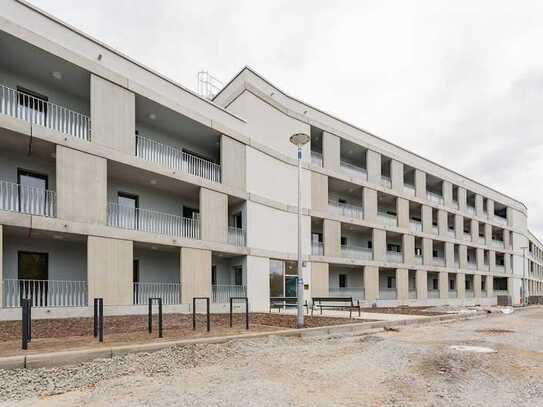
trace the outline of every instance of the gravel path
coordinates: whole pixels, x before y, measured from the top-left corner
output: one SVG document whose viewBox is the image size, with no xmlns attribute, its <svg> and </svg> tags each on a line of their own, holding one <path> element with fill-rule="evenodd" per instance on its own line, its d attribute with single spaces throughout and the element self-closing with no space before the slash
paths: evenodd
<svg viewBox="0 0 543 407">
<path fill-rule="evenodd" d="M 478 320 L 404 328 L 397 332 L 385 332 L 371 335 L 300 338 L 271 337 L 216 345 L 197 345 L 170 349 L 150 354 L 138 354 L 98 361 L 68 368 L 9 371 L 0 371 L 0 400 L 6 405 L 34 406 L 111 405 L 118 407 L 139 405 L 236 406 L 365 406 L 543 406 L 543 308 L 535 308 L 505 316 L 499 316 Z M 475 353 L 452 350 L 453 345 L 483 346 L 495 349 L 496 353 Z"/>
</svg>

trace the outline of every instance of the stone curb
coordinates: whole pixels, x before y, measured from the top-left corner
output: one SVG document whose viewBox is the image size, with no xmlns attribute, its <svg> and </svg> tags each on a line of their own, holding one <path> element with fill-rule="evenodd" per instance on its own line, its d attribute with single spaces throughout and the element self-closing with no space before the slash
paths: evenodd
<svg viewBox="0 0 543 407">
<path fill-rule="evenodd" d="M 180 346 L 194 344 L 211 344 L 222 343 L 234 340 L 252 339 L 270 336 L 291 336 L 306 337 L 324 335 L 359 333 L 367 331 L 374 331 L 388 327 L 394 327 L 425 324 L 436 322 L 449 322 L 483 318 L 493 315 L 502 315 L 495 313 L 464 314 L 463 315 L 455 314 L 425 317 L 392 321 L 383 321 L 367 322 L 298 329 L 291 329 L 224 336 L 150 343 L 118 346 L 93 349 L 86 349 L 14 356 L 0 358 L 0 369 L 11 369 L 53 367 L 76 364 L 90 361 L 100 358 L 110 358 L 123 355 L 128 353 L 151 352 L 174 346 Z"/>
</svg>

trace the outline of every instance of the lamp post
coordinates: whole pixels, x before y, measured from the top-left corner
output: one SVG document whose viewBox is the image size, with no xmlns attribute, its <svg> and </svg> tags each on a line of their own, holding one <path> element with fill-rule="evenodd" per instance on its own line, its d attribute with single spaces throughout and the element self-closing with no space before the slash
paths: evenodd
<svg viewBox="0 0 543 407">
<path fill-rule="evenodd" d="M 301 220 L 301 171 L 302 147 L 310 141 L 310 136 L 304 133 L 295 133 L 290 138 L 290 142 L 297 147 L 298 173 L 298 230 L 298 240 L 297 255 L 298 259 L 297 266 L 297 328 L 304 328 L 303 300 L 304 292 L 304 285 L 302 271 L 302 256 L 301 249 L 302 243 Z"/>
<path fill-rule="evenodd" d="M 526 286 L 526 250 L 529 248 L 525 246 L 521 247 L 523 251 L 523 268 L 522 289 L 522 299 L 521 297 L 522 302 L 522 306 L 526 306 L 527 291 Z"/>
</svg>

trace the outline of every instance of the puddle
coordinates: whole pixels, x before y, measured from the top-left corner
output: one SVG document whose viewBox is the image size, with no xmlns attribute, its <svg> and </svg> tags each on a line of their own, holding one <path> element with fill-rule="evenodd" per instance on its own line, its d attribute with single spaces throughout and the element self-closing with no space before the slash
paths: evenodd
<svg viewBox="0 0 543 407">
<path fill-rule="evenodd" d="M 456 346 L 450 346 L 450 349 L 462 352 L 481 353 L 496 353 L 498 352 L 494 349 L 486 347 L 472 346 L 454 345 Z"/>
</svg>

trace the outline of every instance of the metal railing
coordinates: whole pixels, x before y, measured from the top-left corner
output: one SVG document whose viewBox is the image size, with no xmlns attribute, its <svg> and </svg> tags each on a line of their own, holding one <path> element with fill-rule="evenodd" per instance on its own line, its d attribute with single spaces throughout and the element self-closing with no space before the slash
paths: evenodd
<svg viewBox="0 0 543 407">
<path fill-rule="evenodd" d="M 200 223 L 198 219 L 193 219 L 146 209 L 133 208 L 110 202 L 108 205 L 107 221 L 109 226 L 171 236 L 177 236 L 192 239 L 200 239 Z"/>
<path fill-rule="evenodd" d="M 329 207 L 332 213 L 342 216 L 359 219 L 363 219 L 364 215 L 364 211 L 363 207 L 352 205 L 351 204 L 336 202 L 338 201 L 329 200 Z"/>
<path fill-rule="evenodd" d="M 381 212 L 378 212 L 377 217 L 378 220 L 382 223 L 386 225 L 395 226 L 397 226 L 397 216 Z"/>
<path fill-rule="evenodd" d="M 367 173 L 366 169 L 344 161 L 340 161 L 340 168 L 342 172 L 351 177 L 357 178 L 361 178 L 365 180 L 367 180 Z"/>
<path fill-rule="evenodd" d="M 422 232 L 422 224 L 420 221 L 410 220 L 410 229 L 415 232 Z"/>
<path fill-rule="evenodd" d="M 403 261 L 403 255 L 401 252 L 391 251 L 387 251 L 386 254 L 386 260 L 389 262 L 402 263 Z"/>
<path fill-rule="evenodd" d="M 38 125 L 75 137 L 85 140 L 90 141 L 91 126 L 91 122 L 88 116 L 58 105 L 2 85 L 0 85 L 0 114 L 11 116 Z"/>
<path fill-rule="evenodd" d="M 133 303 L 136 305 L 143 305 L 148 304 L 148 298 L 161 298 L 164 305 L 181 304 L 181 284 L 177 282 L 170 283 L 156 282 L 137 282 L 133 284 Z"/>
<path fill-rule="evenodd" d="M 88 286 L 86 281 L 51 280 L 4 279 L 3 282 L 3 295 L 4 307 L 21 307 L 21 299 L 32 299 L 32 307 L 82 307 L 87 306 L 88 296 Z"/>
<path fill-rule="evenodd" d="M 0 210 L 10 211 L 42 216 L 52 217 L 56 217 L 56 193 L 53 191 L 45 190 L 25 185 L 18 184 L 0 180 Z"/>
<path fill-rule="evenodd" d="M 445 258 L 441 257 L 433 257 L 432 260 L 432 265 L 437 266 L 445 266 Z"/>
<path fill-rule="evenodd" d="M 311 249 L 312 256 L 313 255 L 323 256 L 324 254 L 324 246 L 322 242 L 312 242 Z"/>
<path fill-rule="evenodd" d="M 323 158 L 321 153 L 315 151 L 311 151 L 311 164 L 316 166 L 321 167 L 323 166 Z"/>
<path fill-rule="evenodd" d="M 414 197 L 416 194 L 416 189 L 415 185 L 405 184 L 404 183 L 403 191 L 404 189 L 404 193 L 410 196 Z"/>
<path fill-rule="evenodd" d="M 136 156 L 145 160 L 154 162 L 162 166 L 180 171 L 189 174 L 216 182 L 221 183 L 221 167 L 220 165 L 185 152 L 178 148 L 161 143 L 138 135 L 136 138 Z"/>
<path fill-rule="evenodd" d="M 234 245 L 237 246 L 242 247 L 246 245 L 246 233 L 245 229 L 238 228 L 230 226 L 229 228 L 228 226 L 228 244 Z"/>
<path fill-rule="evenodd" d="M 379 299 L 382 300 L 395 300 L 397 297 L 397 293 L 396 289 L 380 289 L 379 294 Z"/>
<path fill-rule="evenodd" d="M 500 240 L 498 240 L 492 239 L 492 244 L 494 247 L 501 248 L 505 248 L 505 244 L 504 241 Z"/>
<path fill-rule="evenodd" d="M 372 260 L 373 256 L 373 252 L 372 249 L 366 247 L 351 245 L 341 245 L 341 252 L 343 257 L 353 258 L 360 259 L 368 260 Z"/>
<path fill-rule="evenodd" d="M 329 287 L 329 296 L 346 297 L 351 297 L 355 300 L 365 300 L 365 291 L 364 287 Z"/>
<path fill-rule="evenodd" d="M 427 199 L 428 201 L 442 205 L 444 201 L 442 196 L 438 194 L 433 192 L 427 191 Z"/>
<path fill-rule="evenodd" d="M 392 188 L 392 181 L 390 177 L 383 175 L 381 175 L 381 185 L 382 185 L 387 188 Z"/>
<path fill-rule="evenodd" d="M 246 287 L 242 285 L 226 285 L 218 284 L 212 286 L 212 302 L 217 303 L 229 303 L 231 297 L 246 297 L 247 293 Z"/>
</svg>

